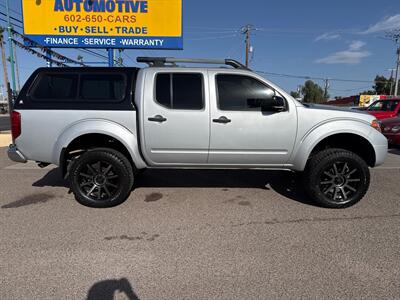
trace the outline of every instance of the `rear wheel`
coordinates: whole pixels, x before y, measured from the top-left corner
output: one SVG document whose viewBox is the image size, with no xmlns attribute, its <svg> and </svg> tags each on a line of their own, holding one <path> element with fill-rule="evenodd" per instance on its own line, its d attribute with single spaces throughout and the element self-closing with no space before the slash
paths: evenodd
<svg viewBox="0 0 400 300">
<path fill-rule="evenodd" d="M 313 157 L 309 161 L 304 175 L 305 187 L 309 195 L 319 204 L 325 207 L 334 208 L 345 208 L 353 205 L 360 201 L 365 195 L 368 190 L 370 182 L 370 173 L 367 165 L 364 160 L 357 155 L 349 151 L 341 149 L 329 149 L 320 152 Z"/>
<path fill-rule="evenodd" d="M 73 161 L 70 170 L 70 176 L 71 188 L 78 202 L 86 206 L 100 208 L 112 207 L 123 203 L 128 197 L 131 191 L 134 179 L 132 166 L 127 158 L 119 152 L 112 149 L 104 149 L 99 148 L 89 150 Z"/>
</svg>

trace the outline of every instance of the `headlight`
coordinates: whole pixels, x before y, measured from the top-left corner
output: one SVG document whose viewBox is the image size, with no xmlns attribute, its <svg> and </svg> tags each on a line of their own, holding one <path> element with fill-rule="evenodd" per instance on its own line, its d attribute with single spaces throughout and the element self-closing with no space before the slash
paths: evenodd
<svg viewBox="0 0 400 300">
<path fill-rule="evenodd" d="M 374 119 L 371 123 L 371 126 L 380 132 L 382 132 L 380 125 L 380 122 L 379 121 L 375 119 L 375 121 Z"/>
<path fill-rule="evenodd" d="M 395 125 L 397 126 L 393 126 L 391 130 L 392 132 L 396 133 L 400 131 L 400 125 Z"/>
</svg>

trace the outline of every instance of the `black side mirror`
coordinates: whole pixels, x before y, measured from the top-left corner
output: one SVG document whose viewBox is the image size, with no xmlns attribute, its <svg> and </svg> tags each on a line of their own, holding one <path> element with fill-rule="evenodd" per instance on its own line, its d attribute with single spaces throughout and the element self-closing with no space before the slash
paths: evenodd
<svg viewBox="0 0 400 300">
<path fill-rule="evenodd" d="M 282 97 L 278 96 L 273 96 L 273 97 L 265 99 L 263 99 L 261 106 L 261 110 L 264 112 L 281 112 L 285 110 L 285 101 Z"/>
</svg>

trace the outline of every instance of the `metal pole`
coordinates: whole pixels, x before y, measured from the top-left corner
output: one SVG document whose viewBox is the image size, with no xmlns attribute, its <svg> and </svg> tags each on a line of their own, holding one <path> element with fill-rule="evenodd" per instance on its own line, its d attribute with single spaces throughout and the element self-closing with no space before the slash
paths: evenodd
<svg viewBox="0 0 400 300">
<path fill-rule="evenodd" d="M 15 66 L 16 72 L 17 84 L 17 88 L 18 94 L 21 88 L 20 81 L 19 66 L 18 62 L 16 48 L 18 47 L 14 47 L 14 54 Z"/>
<path fill-rule="evenodd" d="M 10 15 L 9 0 L 6 0 L 7 18 L 8 28 L 7 26 L 8 31 L 9 47 L 10 62 L 11 70 L 12 87 L 13 95 L 16 91 L 16 82 L 15 78 L 14 59 L 14 54 L 12 36 L 12 28 L 11 26 Z"/>
<path fill-rule="evenodd" d="M 246 32 L 246 61 L 245 66 L 248 67 L 249 67 L 249 58 L 250 42 L 250 29 L 251 28 L 247 27 Z"/>
<path fill-rule="evenodd" d="M 392 94 L 393 86 L 393 78 L 394 80 L 393 75 L 394 69 L 389 70 L 391 71 L 390 82 L 390 90 L 389 95 L 394 95 Z"/>
<path fill-rule="evenodd" d="M 113 67 L 114 65 L 114 50 L 110 48 L 111 49 L 106 50 L 108 51 L 108 61 L 109 67 Z"/>
<path fill-rule="evenodd" d="M 399 81 L 400 65 L 400 46 L 397 50 L 397 64 L 396 73 L 395 86 L 395 90 L 394 95 L 397 96 L 398 96 Z"/>
<path fill-rule="evenodd" d="M 52 61 L 52 56 L 50 51 L 49 50 L 48 48 L 46 51 L 47 65 L 47 67 L 51 68 L 52 67 L 52 63 L 51 59 Z"/>
</svg>

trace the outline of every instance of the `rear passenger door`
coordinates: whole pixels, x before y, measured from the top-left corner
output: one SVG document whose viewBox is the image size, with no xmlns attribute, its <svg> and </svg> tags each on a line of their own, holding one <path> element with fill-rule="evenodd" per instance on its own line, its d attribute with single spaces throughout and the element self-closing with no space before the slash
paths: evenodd
<svg viewBox="0 0 400 300">
<path fill-rule="evenodd" d="M 203 165 L 207 163 L 209 143 L 210 118 L 209 113 L 208 86 L 207 72 L 182 70 L 162 71 L 150 70 L 147 74 L 144 96 L 142 121 L 144 125 L 144 135 L 145 157 L 150 164 L 155 166 L 172 165 Z"/>
</svg>

